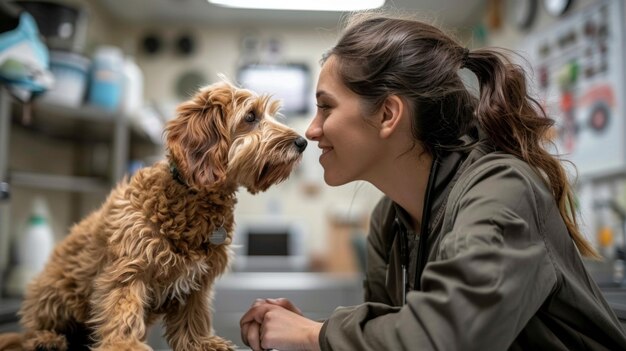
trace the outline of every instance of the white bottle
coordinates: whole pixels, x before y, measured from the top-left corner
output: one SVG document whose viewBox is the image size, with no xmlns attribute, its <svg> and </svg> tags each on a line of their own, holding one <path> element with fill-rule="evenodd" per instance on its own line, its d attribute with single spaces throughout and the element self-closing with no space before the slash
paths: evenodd
<svg viewBox="0 0 626 351">
<path fill-rule="evenodd" d="M 135 116 L 143 106 L 143 81 L 144 79 L 143 74 L 140 68 L 137 64 L 132 56 L 128 55 L 124 60 L 123 70 L 124 78 L 124 91 L 122 103 L 122 111 L 126 116 L 135 117 Z"/>
<path fill-rule="evenodd" d="M 54 247 L 54 235 L 49 223 L 49 212 L 44 199 L 38 196 L 33 202 L 31 213 L 26 226 L 23 232 L 16 241 L 15 264 L 9 275 L 6 288 L 6 294 L 12 296 L 19 296 L 24 294 L 27 284 L 37 275 L 42 271 Z"/>
</svg>

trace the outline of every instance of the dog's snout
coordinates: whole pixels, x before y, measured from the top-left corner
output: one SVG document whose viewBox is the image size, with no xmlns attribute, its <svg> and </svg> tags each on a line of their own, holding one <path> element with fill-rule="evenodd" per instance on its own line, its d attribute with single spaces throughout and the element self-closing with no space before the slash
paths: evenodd
<svg viewBox="0 0 626 351">
<path fill-rule="evenodd" d="M 306 148 L 307 144 L 307 140 L 306 139 L 302 137 L 298 137 L 294 142 L 295 146 L 297 147 L 299 152 L 303 152 Z"/>
</svg>

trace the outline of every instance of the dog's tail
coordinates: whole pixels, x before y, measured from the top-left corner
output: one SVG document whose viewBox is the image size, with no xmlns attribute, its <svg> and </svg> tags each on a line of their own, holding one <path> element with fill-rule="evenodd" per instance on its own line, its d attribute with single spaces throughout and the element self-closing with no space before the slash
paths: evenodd
<svg viewBox="0 0 626 351">
<path fill-rule="evenodd" d="M 22 349 L 23 335 L 20 333 L 5 333 L 0 335 L 0 351 L 21 351 Z"/>
</svg>

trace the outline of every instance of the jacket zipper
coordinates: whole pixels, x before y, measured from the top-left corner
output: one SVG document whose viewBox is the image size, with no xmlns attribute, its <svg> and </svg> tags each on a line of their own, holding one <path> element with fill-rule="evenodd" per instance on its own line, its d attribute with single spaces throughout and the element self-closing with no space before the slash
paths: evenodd
<svg viewBox="0 0 626 351">
<path fill-rule="evenodd" d="M 404 305 L 406 304 L 406 296 L 408 292 L 408 269 L 407 269 L 409 258 L 407 245 L 407 235 L 404 227 L 396 216 L 394 223 L 396 227 L 396 232 L 400 233 L 399 239 L 401 266 L 401 279 L 402 293 L 401 304 Z"/>
</svg>

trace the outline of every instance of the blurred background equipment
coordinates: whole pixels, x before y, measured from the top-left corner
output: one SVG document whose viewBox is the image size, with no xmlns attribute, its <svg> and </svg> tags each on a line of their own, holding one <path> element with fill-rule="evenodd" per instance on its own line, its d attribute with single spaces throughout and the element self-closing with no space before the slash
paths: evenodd
<svg viewBox="0 0 626 351">
<path fill-rule="evenodd" d="M 534 74 L 535 89 L 540 100 L 544 102 L 548 114 L 556 120 L 558 135 L 556 152 L 563 154 L 576 165 L 579 175 L 585 177 L 595 177 L 626 172 L 626 124 L 624 120 L 626 109 L 624 104 L 626 67 L 623 62 L 626 55 L 624 21 L 624 1 L 597 1 L 582 11 L 570 14 L 539 33 L 528 35 L 523 42 L 522 52 L 528 53 L 528 61 Z M 562 9 L 568 2 L 547 1 L 551 7 Z"/>
<path fill-rule="evenodd" d="M 244 87 L 258 92 L 272 95 L 276 99 L 282 101 L 282 107 L 281 112 L 289 116 L 303 116 L 309 113 L 310 109 L 312 93 L 310 88 L 311 84 L 311 76 L 310 71 L 306 65 L 302 64 L 250 64 L 239 68 L 238 73 L 237 81 Z"/>
<path fill-rule="evenodd" d="M 51 71 L 55 79 L 53 86 L 43 95 L 42 100 L 46 102 L 77 108 L 83 104 L 84 97 L 87 89 L 90 66 L 90 60 L 79 53 L 68 51 L 55 50 L 51 51 L 50 66 Z"/>
<path fill-rule="evenodd" d="M 44 38 L 46 44 L 50 50 L 57 50 L 81 53 L 85 50 L 88 23 L 87 14 L 83 7 L 69 4 L 68 2 L 60 1 L 14 1 L 13 3 L 32 15 L 36 21 L 40 32 Z"/>
<path fill-rule="evenodd" d="M 49 69 L 49 55 L 48 48 L 40 41 L 37 23 L 30 14 L 9 3 L 0 2 L 0 19 L 2 23 L 0 35 L 0 83 L 15 97 L 24 102 L 30 102 L 32 98 L 44 92 L 51 86 L 53 79 Z"/>
<path fill-rule="evenodd" d="M 265 272 L 270 271 L 274 272 L 305 271 L 309 269 L 309 259 L 306 253 L 306 233 L 303 224 L 295 219 L 282 216 L 268 216 L 255 219 L 248 218 L 237 226 L 234 238 L 234 249 L 237 256 L 232 265 L 236 271 L 253 272 Z"/>
</svg>

